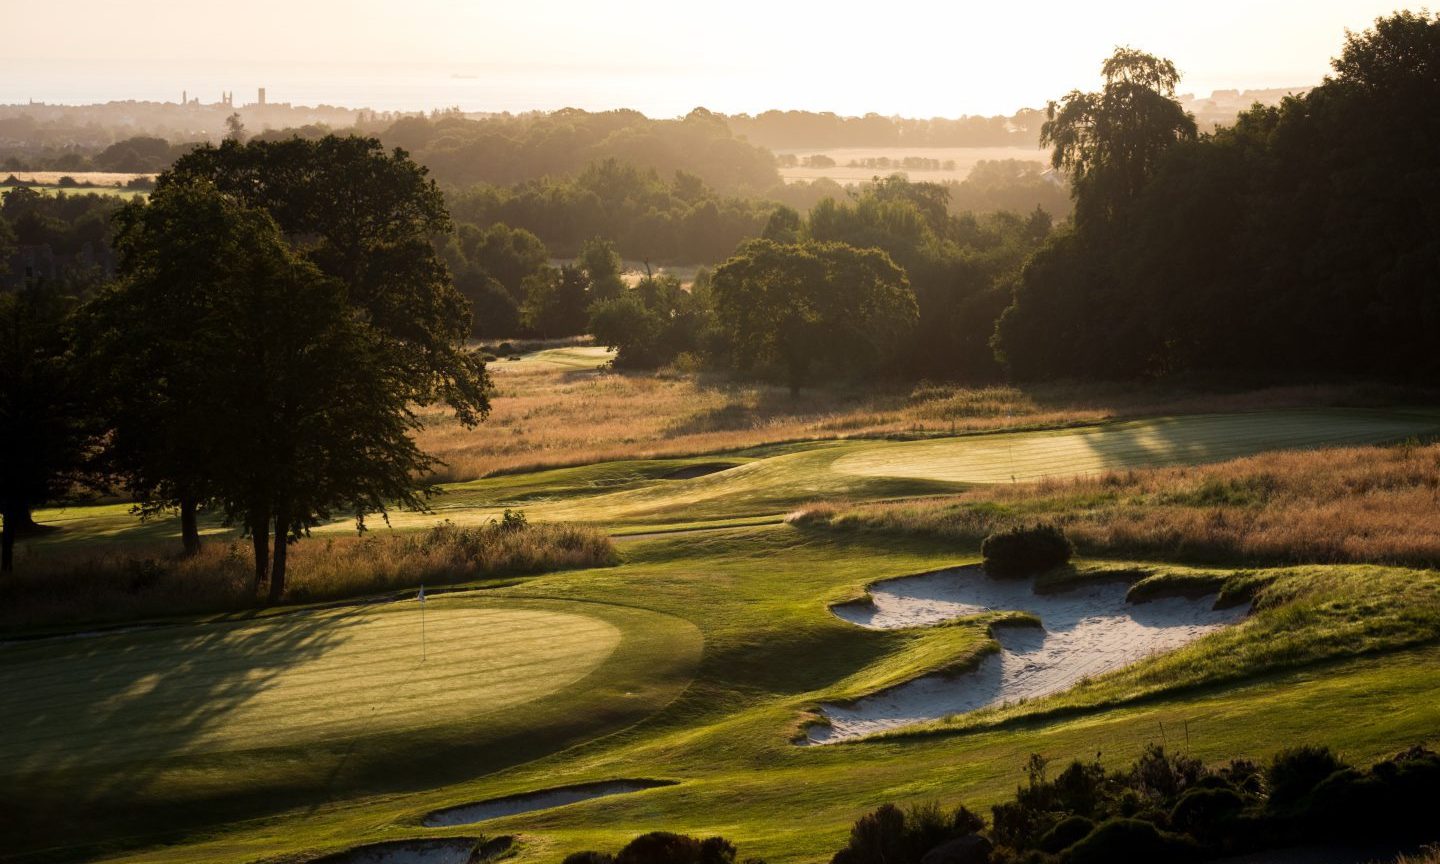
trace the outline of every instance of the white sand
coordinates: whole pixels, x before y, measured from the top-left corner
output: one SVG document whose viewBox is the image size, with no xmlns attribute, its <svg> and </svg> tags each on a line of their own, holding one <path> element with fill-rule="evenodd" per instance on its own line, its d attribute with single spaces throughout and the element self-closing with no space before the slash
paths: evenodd
<svg viewBox="0 0 1440 864">
<path fill-rule="evenodd" d="M 956 676 L 928 675 L 843 706 L 827 704 L 821 708 L 832 725 L 811 727 L 808 738 L 813 744 L 841 741 L 987 707 L 1034 699 L 1065 690 L 1082 680 L 1116 670 L 1153 655 L 1172 650 L 1244 618 L 1246 609 L 1212 610 L 1213 599 L 1166 598 L 1135 605 L 1124 601 L 1129 586 L 1121 581 L 1085 585 L 1057 594 L 1034 594 L 1031 580 L 995 580 L 976 567 L 968 567 L 885 581 L 871 588 L 872 604 L 854 603 L 834 607 L 835 615 L 860 626 L 883 629 L 923 626 L 993 610 L 1015 610 L 1036 613 L 1044 627 L 1007 626 L 996 630 L 1001 652 L 986 657 L 976 671 Z"/>
<path fill-rule="evenodd" d="M 607 782 L 586 784 L 540 791 L 490 800 L 437 811 L 427 815 L 421 823 L 428 827 L 449 827 L 567 805 L 597 798 L 646 790 L 675 784 L 661 781 L 616 780 Z"/>
</svg>

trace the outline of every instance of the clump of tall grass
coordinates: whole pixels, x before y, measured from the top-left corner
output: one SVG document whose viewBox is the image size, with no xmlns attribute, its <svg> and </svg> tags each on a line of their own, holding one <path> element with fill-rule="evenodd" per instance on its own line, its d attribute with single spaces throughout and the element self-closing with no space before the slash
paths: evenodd
<svg viewBox="0 0 1440 864">
<path fill-rule="evenodd" d="M 418 532 L 372 532 L 359 536 L 314 538 L 297 543 L 290 552 L 288 603 L 332 600 L 431 585 L 531 575 L 554 570 L 613 565 L 619 559 L 610 537 L 595 529 L 562 523 L 532 523 L 510 514 L 505 521 L 464 528 L 447 522 Z M 258 605 L 248 544 L 240 542 L 210 543 L 196 557 L 177 557 L 169 547 L 85 553 L 29 554 L 0 586 L 0 629 L 9 630 L 238 610 Z"/>
<path fill-rule="evenodd" d="M 1086 477 L 980 487 L 952 497 L 857 506 L 823 503 L 790 517 L 795 525 L 940 537 L 969 545 L 980 543 L 986 536 L 1043 520 L 1060 526 L 1082 554 L 1218 563 L 1365 563 L 1430 567 L 1440 566 L 1440 444 L 1389 446 L 1270 452 L 1207 466 L 1121 471 Z"/>
</svg>

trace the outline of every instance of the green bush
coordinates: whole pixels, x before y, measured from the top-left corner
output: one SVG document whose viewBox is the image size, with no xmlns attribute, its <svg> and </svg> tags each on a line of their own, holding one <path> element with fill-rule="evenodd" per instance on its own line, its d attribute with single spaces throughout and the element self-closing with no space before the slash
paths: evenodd
<svg viewBox="0 0 1440 864">
<path fill-rule="evenodd" d="M 1326 778 L 1348 767 L 1327 747 L 1319 747 L 1307 745 L 1282 751 L 1276 754 L 1267 772 L 1269 795 L 1268 807 L 1271 811 L 1280 811 L 1295 807 Z"/>
<path fill-rule="evenodd" d="M 1070 541 L 1058 526 L 1047 524 L 1037 524 L 1029 527 L 1019 527 L 992 534 L 983 541 L 981 548 L 985 570 L 993 575 L 1006 577 L 1031 575 L 1060 567 L 1068 563 L 1074 551 Z"/>
<path fill-rule="evenodd" d="M 1169 818 L 1171 828 L 1189 835 L 1201 843 L 1212 844 L 1221 841 L 1227 827 L 1232 823 L 1245 807 L 1247 802 L 1244 796 L 1232 789 L 1222 788 L 1196 787 L 1183 794 L 1172 809 Z"/>
<path fill-rule="evenodd" d="M 973 834 L 984 827 L 984 820 L 962 805 L 947 813 L 936 803 L 919 804 L 905 812 L 891 803 L 861 817 L 853 826 L 847 846 L 833 856 L 831 864 L 918 864 L 927 852 L 948 841 Z"/>
<path fill-rule="evenodd" d="M 1071 816 L 1056 825 L 1041 837 L 1038 845 L 1041 850 L 1048 853 L 1059 853 L 1083 839 L 1091 833 L 1095 826 L 1091 820 L 1082 816 Z"/>
<path fill-rule="evenodd" d="M 1123 818 L 1108 820 L 1067 850 L 1061 859 L 1064 864 L 1154 864 L 1159 861 L 1174 864 L 1195 860 L 1198 856 L 1198 847 L 1187 838 L 1159 830 L 1154 824 L 1143 820 Z"/>
</svg>

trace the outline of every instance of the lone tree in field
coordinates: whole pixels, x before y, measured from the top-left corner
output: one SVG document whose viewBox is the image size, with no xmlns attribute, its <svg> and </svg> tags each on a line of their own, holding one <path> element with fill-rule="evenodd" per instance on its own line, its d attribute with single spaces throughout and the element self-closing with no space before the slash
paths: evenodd
<svg viewBox="0 0 1440 864">
<path fill-rule="evenodd" d="M 1070 175 L 1078 225 L 1111 223 L 1135 199 L 1156 170 L 1161 156 L 1177 142 L 1196 139 L 1196 123 L 1174 98 L 1180 75 L 1171 61 L 1123 46 L 1102 64 L 1104 88 L 1099 92 L 1072 91 L 1059 102 L 1048 105 L 1047 118 L 1041 129 L 1041 144 L 1053 145 L 1052 166 Z"/>
<path fill-rule="evenodd" d="M 138 347 L 136 363 L 154 363 L 149 382 L 119 393 L 115 438 L 119 462 L 138 489 L 156 501 L 187 494 L 216 502 L 230 519 L 244 526 L 253 541 L 257 590 L 268 574 L 270 600 L 279 600 L 285 589 L 287 545 L 312 527 L 341 513 L 360 519 L 395 505 L 420 507 L 427 491 L 414 479 L 432 465 L 408 435 L 417 426 L 404 364 L 396 364 L 388 338 L 348 302 L 345 286 L 296 253 L 267 212 L 248 207 L 207 181 L 169 182 L 122 220 L 127 276 L 96 303 L 97 346 L 124 346 L 129 324 L 142 327 L 137 336 L 159 344 Z M 188 280 L 170 270 L 193 262 Z M 160 438 L 152 444 L 142 441 L 147 429 Z"/>
<path fill-rule="evenodd" d="M 63 495 L 86 469 L 87 455 L 95 442 L 95 426 L 90 401 L 75 366 L 71 333 L 76 302 L 61 289 L 43 282 L 0 293 L 0 517 L 4 517 L 0 538 L 0 573 L 13 570 L 14 545 L 17 534 L 34 528 L 32 509 Z M 0 237 L 0 252 L 8 236 Z"/>
<path fill-rule="evenodd" d="M 446 402 L 464 425 L 476 425 L 488 411 L 488 379 L 482 359 L 463 345 L 471 330 L 470 310 L 432 245 L 431 237 L 448 233 L 451 224 L 438 188 L 402 151 L 386 152 L 372 139 L 328 137 L 318 140 L 227 142 L 194 150 L 159 177 L 151 203 L 133 206 L 119 222 L 124 298 L 107 298 L 98 316 L 108 322 L 117 388 L 115 454 L 117 466 L 150 509 L 180 507 L 186 550 L 198 548 L 195 506 L 208 498 L 224 503 L 231 516 L 242 506 L 224 490 L 210 488 L 213 445 L 204 439 L 216 416 L 194 392 L 211 386 L 212 376 L 196 359 L 188 323 L 219 295 L 236 265 L 233 208 L 266 214 L 298 261 L 320 273 L 370 340 L 362 354 L 370 392 L 383 386 L 387 407 Z M 246 506 L 244 524 L 257 542 L 257 579 L 267 577 L 262 546 L 275 519 L 283 516 L 289 526 L 274 526 L 281 539 L 310 524 L 310 515 Z M 397 456 L 402 462 L 416 454 L 406 449 Z M 283 542 L 275 559 L 283 566 Z"/>
<path fill-rule="evenodd" d="M 784 244 L 762 239 L 747 243 L 715 271 L 711 287 L 717 321 L 730 344 L 728 353 L 739 372 L 779 365 L 793 396 L 798 394 L 816 363 L 854 371 L 875 371 L 892 360 L 917 322 L 917 304 L 904 272 L 883 252 L 876 249 L 858 249 L 841 243 Z"/>
<path fill-rule="evenodd" d="M 424 169 L 399 149 L 387 153 L 376 139 L 330 136 L 315 140 L 226 142 L 193 150 L 157 179 L 157 192 L 168 185 L 202 178 L 245 205 L 266 211 L 304 258 L 343 285 L 348 301 L 382 337 L 382 350 L 412 402 L 424 404 L 445 400 L 467 426 L 478 422 L 488 411 L 488 380 L 482 359 L 463 345 L 471 330 L 470 309 L 430 241 L 453 228 L 440 191 Z"/>
</svg>

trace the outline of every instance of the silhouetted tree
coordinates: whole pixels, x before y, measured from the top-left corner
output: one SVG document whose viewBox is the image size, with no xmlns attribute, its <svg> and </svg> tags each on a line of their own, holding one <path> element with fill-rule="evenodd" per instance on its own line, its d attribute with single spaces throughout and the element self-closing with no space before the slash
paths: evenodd
<svg viewBox="0 0 1440 864">
<path fill-rule="evenodd" d="M 470 311 L 430 240 L 449 233 L 451 225 L 441 193 L 427 173 L 401 150 L 387 153 L 375 139 L 331 136 L 313 140 L 225 142 L 218 147 L 204 145 L 178 160 L 157 182 L 157 189 L 189 179 L 208 179 L 221 191 L 270 214 L 304 257 L 343 285 L 348 299 L 382 336 L 384 353 L 413 403 L 447 402 L 463 424 L 475 424 L 488 412 L 488 380 L 482 359 L 463 345 L 471 330 Z"/>
<path fill-rule="evenodd" d="M 4 524 L 0 534 L 0 572 L 12 571 L 16 535 L 35 528 L 31 510 L 66 494 L 87 469 L 87 459 L 98 431 L 88 388 L 74 361 L 72 324 L 76 300 L 54 284 L 38 280 L 17 290 L 0 291 L 0 514 Z M 0 253 L 6 242 L 0 233 Z"/>
</svg>

